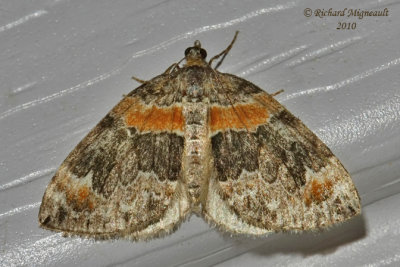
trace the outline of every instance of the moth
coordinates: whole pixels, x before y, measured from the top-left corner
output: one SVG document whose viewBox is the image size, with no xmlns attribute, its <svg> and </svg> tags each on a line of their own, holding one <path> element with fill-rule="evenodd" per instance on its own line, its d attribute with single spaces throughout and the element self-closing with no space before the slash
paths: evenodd
<svg viewBox="0 0 400 267">
<path fill-rule="evenodd" d="M 39 212 L 40 227 L 70 235 L 99 239 L 122 238 L 134 240 L 144 240 L 171 233 L 194 212 L 210 223 L 225 232 L 255 236 L 261 236 L 271 232 L 313 230 L 326 228 L 334 224 L 345 221 L 361 213 L 360 198 L 348 172 L 324 143 L 299 120 L 269 94 L 250 82 L 231 74 L 223 73 L 212 67 L 212 63 L 220 57 L 225 58 L 237 37 L 237 33 L 227 48 L 207 62 L 207 53 L 196 40 L 193 46 L 186 49 L 184 59 L 168 68 L 164 73 L 148 81 L 135 79 L 143 84 L 123 98 L 74 149 L 60 166 L 47 188 Z"/>
</svg>

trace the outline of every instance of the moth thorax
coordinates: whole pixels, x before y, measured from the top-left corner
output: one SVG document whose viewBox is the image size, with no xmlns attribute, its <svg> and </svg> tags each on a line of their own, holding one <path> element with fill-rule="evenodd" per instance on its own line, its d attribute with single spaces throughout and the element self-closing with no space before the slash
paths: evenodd
<svg viewBox="0 0 400 267">
<path fill-rule="evenodd" d="M 209 163 L 210 159 L 209 155 L 210 151 L 210 140 L 208 137 L 208 105 L 205 103 L 185 103 L 183 110 L 183 114 L 185 118 L 185 137 L 183 162 L 184 166 L 184 177 L 192 203 L 195 206 L 200 204 L 201 199 L 203 199 L 203 193 L 206 193 L 205 187 L 206 189 L 207 178 L 209 174 Z"/>
</svg>

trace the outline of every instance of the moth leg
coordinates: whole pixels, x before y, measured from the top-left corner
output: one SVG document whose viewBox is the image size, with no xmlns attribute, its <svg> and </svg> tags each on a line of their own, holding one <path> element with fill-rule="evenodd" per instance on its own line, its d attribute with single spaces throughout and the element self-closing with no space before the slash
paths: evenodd
<svg viewBox="0 0 400 267">
<path fill-rule="evenodd" d="M 148 83 L 148 81 L 140 79 L 134 76 L 131 77 L 131 78 L 136 81 L 143 84 Z"/>
<path fill-rule="evenodd" d="M 233 39 L 227 48 L 220 53 L 211 58 L 208 64 L 211 66 L 212 62 L 217 59 L 221 56 L 223 56 L 219 62 L 217 64 L 214 69 L 217 69 L 222 63 L 224 59 L 231 49 L 233 45 L 236 40 L 237 36 L 239 32 L 240 31 L 236 31 Z"/>
<path fill-rule="evenodd" d="M 177 63 L 175 63 L 170 66 L 165 70 L 163 74 L 168 74 L 175 68 L 179 69 L 179 62 Z"/>
<path fill-rule="evenodd" d="M 284 89 L 280 89 L 282 90 L 279 90 L 271 94 L 272 98 L 273 97 L 280 94 L 280 93 L 284 92 Z"/>
<path fill-rule="evenodd" d="M 165 74 L 169 74 L 176 69 L 177 70 L 179 70 L 180 69 L 179 64 L 184 60 L 186 59 L 184 58 L 179 61 L 180 62 L 175 63 L 170 66 L 164 71 L 163 75 Z"/>
</svg>

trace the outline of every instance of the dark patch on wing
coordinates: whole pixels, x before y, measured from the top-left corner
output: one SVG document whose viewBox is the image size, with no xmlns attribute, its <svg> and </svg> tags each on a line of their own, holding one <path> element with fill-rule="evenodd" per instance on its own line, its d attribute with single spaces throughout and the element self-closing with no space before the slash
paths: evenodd
<svg viewBox="0 0 400 267">
<path fill-rule="evenodd" d="M 218 174 L 218 179 L 221 181 L 225 181 L 229 179 L 237 180 L 244 169 L 250 172 L 254 171 L 258 169 L 258 147 L 253 135 L 245 131 L 240 131 L 228 130 L 230 131 L 220 132 L 211 138 L 212 151 L 214 158 L 214 164 Z"/>
<path fill-rule="evenodd" d="M 40 222 L 44 225 L 46 225 L 51 221 L 51 217 L 49 216 L 47 216 L 43 222 Z"/>
<path fill-rule="evenodd" d="M 107 129 L 113 126 L 115 118 L 109 114 L 107 114 L 99 123 L 98 125 L 100 127 L 98 128 Z"/>
<path fill-rule="evenodd" d="M 230 179 L 238 179 L 243 169 L 250 171 L 260 169 L 265 180 L 270 183 L 275 182 L 280 166 L 284 164 L 297 187 L 305 186 L 306 180 L 306 168 L 309 168 L 317 172 L 328 163 L 329 157 L 333 156 L 328 148 L 307 128 L 295 117 L 286 110 L 284 110 L 271 118 L 269 123 L 259 126 L 256 133 L 250 133 L 243 131 L 237 131 L 231 130 L 219 133 L 212 137 L 211 141 L 214 160 L 214 165 L 218 173 L 218 178 L 221 182 Z M 265 163 L 265 156 L 261 157 L 261 153 L 266 153 L 271 160 Z"/>
<path fill-rule="evenodd" d="M 62 206 L 60 206 L 57 213 L 58 223 L 61 224 L 65 219 L 68 214 L 67 213 L 65 210 Z"/>
<path fill-rule="evenodd" d="M 263 125 L 258 128 L 257 133 L 258 139 L 262 146 L 266 147 L 270 154 L 276 156 L 276 160 L 270 162 L 269 169 L 274 169 L 276 173 L 280 165 L 284 164 L 298 187 L 302 186 L 306 183 L 306 179 L 305 175 L 307 167 L 317 172 L 328 163 L 328 160 L 332 155 L 328 148 L 298 119 L 285 109 L 278 114 L 272 117 L 268 124 Z"/>
<path fill-rule="evenodd" d="M 138 134 L 133 137 L 133 143 L 137 145 L 134 149 L 138 157 L 138 170 L 145 172 L 153 172 L 157 175 L 159 180 L 163 181 L 166 179 L 173 181 L 177 180 L 181 175 L 181 166 L 184 142 L 184 138 L 173 133 L 146 133 L 144 134 Z"/>
<path fill-rule="evenodd" d="M 89 172 L 93 171 L 92 182 L 92 186 L 95 191 L 102 194 L 106 197 L 112 193 L 119 180 L 124 186 L 132 181 L 136 178 L 138 171 L 149 172 L 154 172 L 160 181 L 168 180 L 174 181 L 180 178 L 182 174 L 181 166 L 184 142 L 184 138 L 174 133 L 140 133 L 133 128 L 129 128 L 130 136 L 129 136 L 122 120 L 117 120 L 108 114 L 81 142 L 71 153 L 65 162 L 73 174 L 80 178 L 85 177 Z"/>
<path fill-rule="evenodd" d="M 91 171 L 93 171 L 93 182 L 96 183 L 96 180 L 107 176 L 116 163 L 115 160 L 117 156 L 118 150 L 116 149 L 121 143 L 127 139 L 127 133 L 123 128 L 117 125 L 110 115 L 107 115 L 80 143 L 71 153 L 69 157 L 67 157 L 66 161 L 72 173 L 81 178 L 87 175 Z"/>
</svg>

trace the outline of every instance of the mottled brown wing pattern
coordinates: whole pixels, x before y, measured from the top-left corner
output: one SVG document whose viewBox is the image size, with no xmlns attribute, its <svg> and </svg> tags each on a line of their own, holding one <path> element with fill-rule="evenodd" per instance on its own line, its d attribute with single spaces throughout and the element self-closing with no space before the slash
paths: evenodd
<svg viewBox="0 0 400 267">
<path fill-rule="evenodd" d="M 53 178 L 44 195 L 39 215 L 39 221 L 42 227 L 72 235 L 78 235 L 100 239 L 115 238 L 146 239 L 170 232 L 187 216 L 189 209 L 186 190 L 177 182 L 183 178 L 181 165 L 184 142 L 182 134 L 183 121 L 178 108 L 173 101 L 173 92 L 163 91 L 162 78 L 157 77 L 127 96 L 87 135 L 65 160 Z M 143 97 L 149 89 L 159 88 L 158 94 L 152 94 L 152 99 Z M 165 109 L 160 109 L 154 102 L 164 105 Z"/>
<path fill-rule="evenodd" d="M 297 118 L 288 111 L 271 96 L 264 92 L 253 89 L 254 93 L 250 93 L 244 96 L 240 103 L 232 102 L 230 116 L 234 117 L 230 121 L 243 121 L 242 125 L 227 126 L 217 120 L 211 111 L 210 127 L 213 131 L 211 135 L 211 146 L 214 168 L 211 175 L 204 215 L 207 220 L 217 224 L 220 228 L 231 232 L 258 235 L 274 231 L 301 230 L 317 229 L 327 227 L 335 223 L 347 220 L 361 211 L 358 193 L 348 173 L 331 151 Z M 230 75 L 228 80 L 220 87 L 231 87 L 238 83 L 245 87 L 257 87 L 242 79 Z M 244 107 L 243 102 L 252 107 L 250 111 Z M 219 113 L 224 109 L 217 106 Z"/>
<path fill-rule="evenodd" d="M 192 212 L 203 215 L 207 221 L 226 231 L 250 235 L 261 235 L 275 231 L 320 229 L 348 219 L 361 212 L 359 196 L 348 173 L 331 151 L 302 123 L 272 97 L 250 82 L 230 74 L 222 74 L 211 67 L 211 62 L 219 57 L 225 58 L 236 37 L 231 44 L 221 53 L 206 62 L 206 51 L 202 49 L 199 41 L 185 51 L 186 64 L 182 68 L 175 63 L 161 75 L 152 79 L 130 93 L 86 136 L 61 165 L 45 192 L 39 214 L 39 221 L 42 227 L 67 234 L 102 239 L 112 238 L 147 239 L 171 232 Z"/>
</svg>

